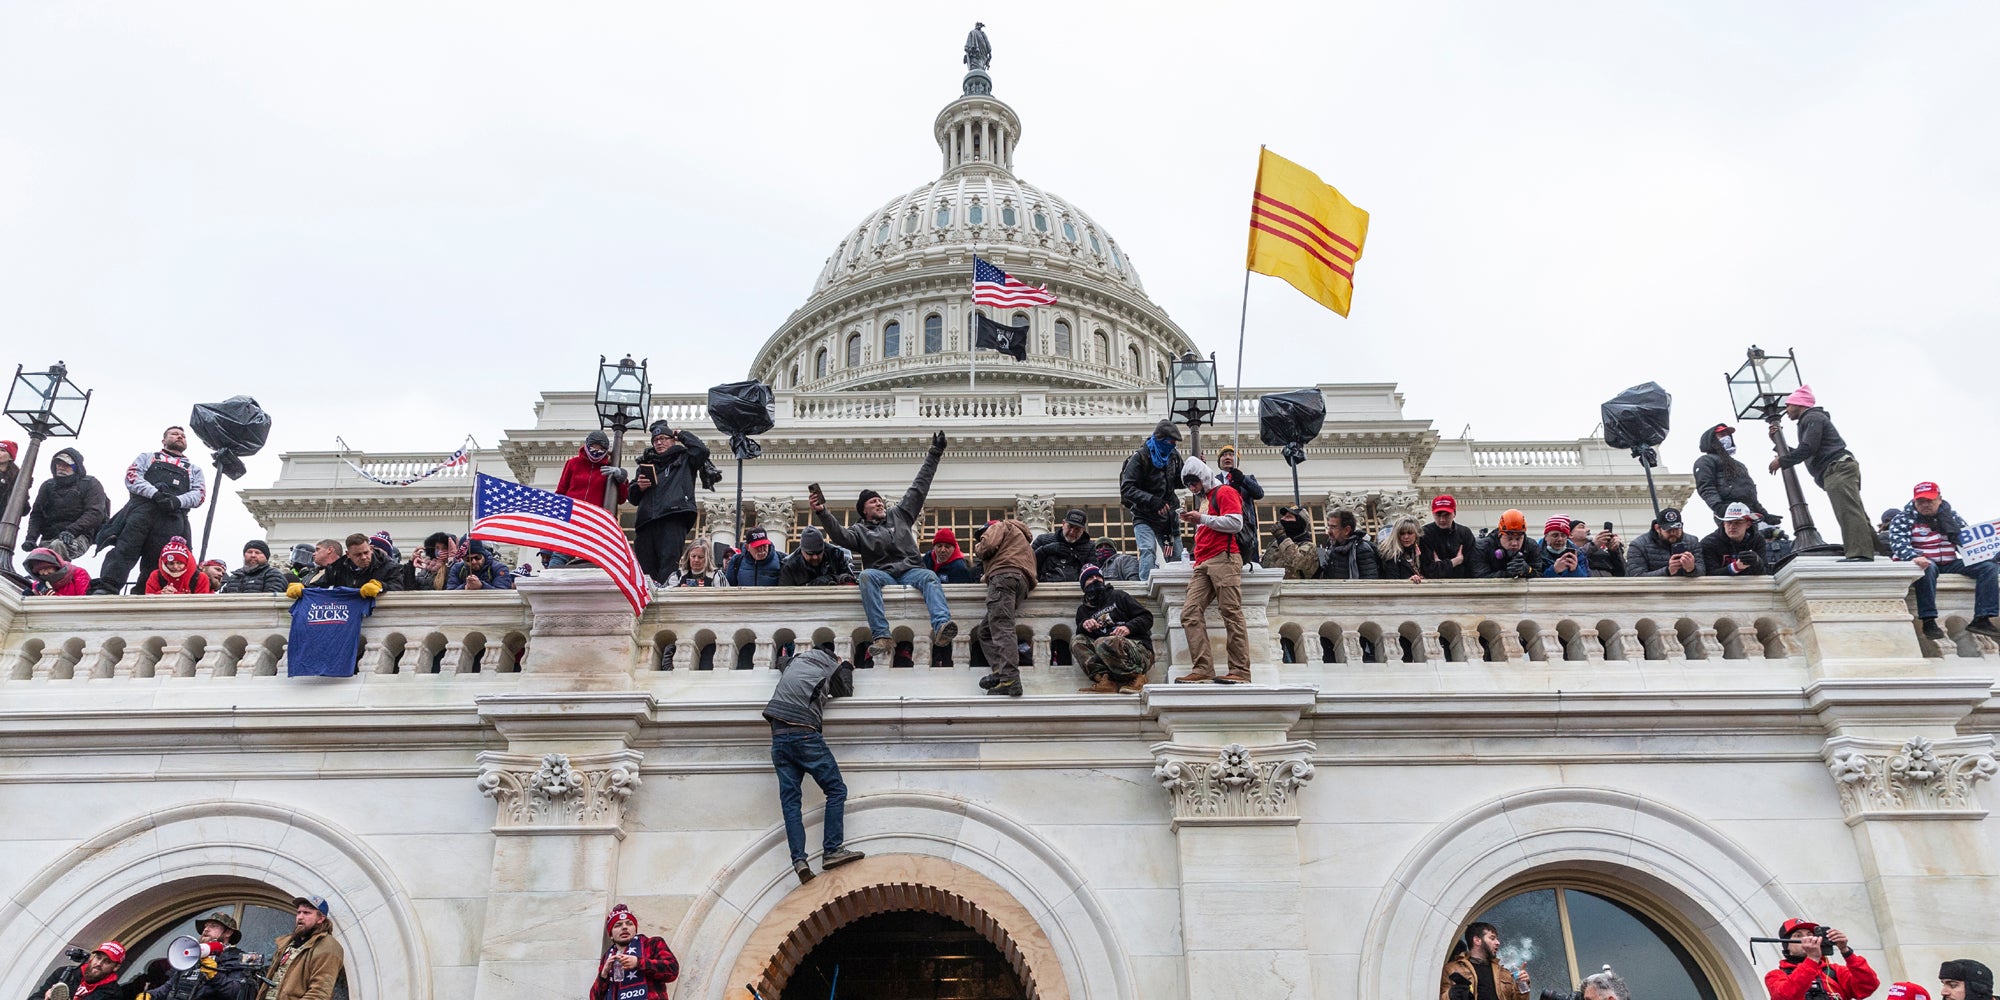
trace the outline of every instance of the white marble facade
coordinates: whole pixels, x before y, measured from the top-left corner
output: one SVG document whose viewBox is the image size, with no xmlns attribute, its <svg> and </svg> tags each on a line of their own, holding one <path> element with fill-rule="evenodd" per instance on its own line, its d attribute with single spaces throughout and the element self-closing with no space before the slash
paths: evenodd
<svg viewBox="0 0 2000 1000">
<path fill-rule="evenodd" d="M 1424 996 L 1457 926 L 1511 885 L 1556 871 L 1608 879 L 1673 923 L 1722 996 L 1754 1000 L 1762 987 L 1741 940 L 1802 911 L 1845 928 L 1880 967 L 1911 972 L 1986 946 L 2000 828 L 1980 802 L 1993 765 L 1995 648 L 1923 645 L 1907 617 L 1907 567 L 1813 561 L 1758 581 L 1393 584 L 1270 583 L 1250 588 L 1256 685 L 1233 688 L 1152 685 L 1142 696 L 1078 696 L 1074 668 L 1049 665 L 1049 643 L 1066 637 L 1071 597 L 1046 587 L 1022 616 L 1037 653 L 1023 700 L 982 698 L 962 639 L 950 667 L 866 669 L 827 730 L 850 784 L 849 840 L 871 858 L 800 889 L 789 873 L 760 709 L 779 643 L 830 638 L 844 654 L 863 623 L 851 592 L 730 591 L 669 595 L 628 629 L 578 627 L 621 601 L 594 570 L 555 572 L 512 593 L 387 598 L 367 626 L 361 675 L 342 680 L 283 677 L 284 602 L 264 597 L 0 599 L 0 739 L 3 743 L 0 948 L 36 959 L 0 971 L 0 992 L 18 996 L 62 945 L 135 932 L 200 886 L 226 883 L 280 898 L 316 892 L 332 899 L 354 996 L 528 998 L 576 994 L 591 977 L 603 910 L 623 900 L 684 959 L 679 997 L 739 997 L 813 911 L 915 882 L 998 915 L 1041 997 Z M 1347 636 L 1415 635 L 1409 661 L 1363 662 Z M 1282 662 L 1283 638 L 1332 635 L 1336 661 Z M 1177 606 L 1180 575 L 1164 571 L 1141 594 L 1158 609 Z M 688 670 L 694 647 L 710 642 L 745 669 Z M 921 603 L 900 594 L 889 605 L 899 631 L 921 629 Z M 1187 663 L 1176 629 L 1155 679 Z M 952 588 L 959 617 L 977 615 L 978 587 Z M 1964 617 L 1971 595 L 1951 589 L 1946 616 Z"/>
</svg>

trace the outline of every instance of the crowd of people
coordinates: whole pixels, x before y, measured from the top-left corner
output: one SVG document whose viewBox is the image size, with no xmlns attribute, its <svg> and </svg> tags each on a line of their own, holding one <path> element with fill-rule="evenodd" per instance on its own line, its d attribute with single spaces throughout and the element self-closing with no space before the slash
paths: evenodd
<svg viewBox="0 0 2000 1000">
<path fill-rule="evenodd" d="M 1794 917 L 1783 922 L 1776 937 L 1783 951 L 1777 966 L 1764 974 L 1769 1000 L 1867 1000 L 1881 987 L 1881 977 L 1853 947 L 1844 931 Z M 1528 1000 L 1533 981 L 1524 961 L 1508 966 L 1501 957 L 1502 937 L 1493 923 L 1474 922 L 1453 945 L 1452 951 L 1440 973 L 1439 1000 Z M 1992 1000 L 1994 980 L 1990 967 L 1971 958 L 1943 962 L 1937 974 L 1939 989 L 1935 995 L 1918 982 L 1896 982 L 1885 994 L 1889 1000 Z M 1539 996 L 1567 1000 L 1632 1000 L 1633 986 L 1606 964 L 1602 971 L 1586 976 L 1575 992 L 1543 989 Z"/>
<path fill-rule="evenodd" d="M 1015 611 L 1035 585 L 1147 580 L 1162 562 L 1187 560 L 1192 574 L 1181 622 L 1197 657 L 1184 682 L 1247 680 L 1247 634 L 1241 625 L 1240 586 L 1243 573 L 1276 572 L 1289 579 L 1434 581 L 1767 575 L 1792 552 L 1779 515 L 1762 505 L 1755 477 L 1737 457 L 1736 428 L 1724 422 L 1703 431 L 1693 472 L 1697 495 L 1715 517 L 1712 532 L 1690 528 L 1679 508 L 1659 509 L 1646 531 L 1628 543 L 1611 523 L 1560 514 L 1544 517 L 1538 536 L 1521 510 L 1507 510 L 1477 534 L 1461 522 L 1453 495 L 1432 497 L 1429 523 L 1397 516 L 1370 535 L 1356 510 L 1330 509 L 1321 531 L 1303 506 L 1279 506 L 1265 539 L 1256 512 L 1265 490 L 1226 445 L 1214 460 L 1181 454 L 1179 427 L 1164 419 L 1120 467 L 1119 494 L 1139 550 L 1131 554 L 1092 534 L 1088 513 L 1072 508 L 1050 532 L 1008 528 L 986 546 L 980 539 L 1003 519 L 974 528 L 969 552 L 950 526 L 920 537 L 927 497 L 948 443 L 940 430 L 912 482 L 895 503 L 874 489 L 861 490 L 850 518 L 835 516 L 816 484 L 808 488 L 812 519 L 790 553 L 765 527 L 751 526 L 734 547 L 691 536 L 698 522 L 696 490 L 714 483 L 709 449 L 695 433 L 660 419 L 627 472 L 602 431 L 592 432 L 562 469 L 556 491 L 576 502 L 634 508 L 636 561 L 657 588 L 855 586 L 871 631 L 870 659 L 884 663 L 894 650 L 882 595 L 891 586 L 914 588 L 924 600 L 933 647 L 947 647 L 958 633 L 942 585 L 983 582 L 988 598 L 979 644 L 994 672 L 984 686 L 1001 695 L 1018 694 L 1011 640 Z M 295 548 L 288 567 L 277 567 L 265 542 L 249 541 L 235 570 L 218 559 L 197 564 L 187 540 L 189 515 L 207 499 L 203 471 L 186 457 L 187 433 L 177 425 L 164 431 L 158 449 L 135 456 L 124 473 L 125 502 L 116 514 L 75 448 L 58 451 L 28 513 L 24 562 L 32 595 L 118 594 L 136 565 L 135 591 L 150 594 L 298 593 L 311 587 L 354 587 L 370 598 L 384 591 L 509 589 L 533 564 L 511 569 L 482 541 L 434 533 L 407 560 L 386 531 Z M 1860 465 L 1808 387 L 1784 400 L 1800 444 L 1778 450 L 1767 471 L 1802 465 L 1825 488 L 1841 525 L 1844 559 L 1863 562 L 1884 555 L 1924 570 L 1915 587 L 1920 629 L 1932 641 L 1948 638 L 1938 620 L 1935 583 L 1945 573 L 1973 579 L 1976 605 L 1966 632 L 2000 639 L 2000 561 L 1966 562 L 1955 545 L 1965 523 L 1932 482 L 1917 484 L 1911 502 L 1871 525 L 1859 505 Z M 1229 663 L 1219 675 L 1206 660 L 1204 613 L 1211 604 L 1222 614 Z M 108 552 L 96 580 L 74 561 L 92 547 Z M 1089 663 L 1130 663 L 1122 659 L 1089 646 Z M 9 449 L 0 449 L 0 479 L 16 476 Z M 542 552 L 548 568 L 572 562 L 566 554 Z M 1087 669 L 1093 692 L 1106 686 Z"/>
<path fill-rule="evenodd" d="M 182 967 L 169 958 L 158 958 L 127 974 L 127 948 L 117 941 L 106 941 L 91 949 L 70 949 L 67 964 L 59 966 L 27 1000 L 325 1000 L 336 996 L 345 954 L 334 933 L 328 901 L 321 897 L 295 897 L 294 931 L 273 940 L 268 954 L 242 949 L 242 933 L 235 917 L 223 910 L 194 918 L 194 953 Z"/>
</svg>

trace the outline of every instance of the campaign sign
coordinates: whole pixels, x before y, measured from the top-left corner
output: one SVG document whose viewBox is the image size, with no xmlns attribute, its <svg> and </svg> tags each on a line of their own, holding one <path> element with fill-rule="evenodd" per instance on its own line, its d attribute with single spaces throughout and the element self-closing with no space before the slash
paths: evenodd
<svg viewBox="0 0 2000 1000">
<path fill-rule="evenodd" d="M 1971 524 L 1959 534 L 1958 545 L 1961 560 L 1968 564 L 1988 561 L 2000 556 L 2000 520 Z"/>
</svg>

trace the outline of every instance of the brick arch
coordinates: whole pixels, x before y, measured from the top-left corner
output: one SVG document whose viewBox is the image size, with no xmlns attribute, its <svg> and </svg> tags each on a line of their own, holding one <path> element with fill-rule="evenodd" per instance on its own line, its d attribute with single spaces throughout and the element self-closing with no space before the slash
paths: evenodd
<svg viewBox="0 0 2000 1000">
<path fill-rule="evenodd" d="M 1037 976 L 1036 957 L 1054 961 L 1053 950 L 1031 917 L 1000 888 L 984 878 L 941 859 L 895 856 L 865 859 L 855 867 L 872 863 L 882 876 L 863 869 L 849 876 L 870 882 L 856 887 L 851 881 L 811 894 L 802 892 L 769 916 L 739 960 L 736 981 L 757 981 L 761 993 L 774 997 L 782 993 L 791 975 L 813 949 L 838 930 L 865 918 L 887 913 L 915 911 L 945 916 L 974 930 L 1001 952 L 1026 990 L 1027 1000 L 1066 1000 L 1068 992 L 1061 974 Z M 785 935 L 752 980 L 745 978 L 742 967 L 766 953 L 758 939 L 768 937 L 765 928 Z M 904 881 L 907 876 L 929 879 L 925 881 Z M 886 876 L 897 881 L 871 881 Z"/>
</svg>

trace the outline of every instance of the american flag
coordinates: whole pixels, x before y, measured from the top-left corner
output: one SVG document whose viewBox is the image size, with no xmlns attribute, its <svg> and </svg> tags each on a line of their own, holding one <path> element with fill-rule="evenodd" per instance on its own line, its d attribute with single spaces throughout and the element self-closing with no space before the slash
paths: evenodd
<svg viewBox="0 0 2000 1000">
<path fill-rule="evenodd" d="M 1058 299 L 1044 286 L 1029 286 L 982 259 L 975 257 L 973 301 L 975 305 L 1003 308 L 1054 304 Z"/>
<path fill-rule="evenodd" d="M 475 492 L 475 518 L 469 537 L 481 540 L 521 545 L 585 559 L 603 568 L 639 615 L 650 600 L 650 590 L 619 523 L 607 510 L 592 504 L 578 504 L 563 495 L 478 474 Z"/>
</svg>

